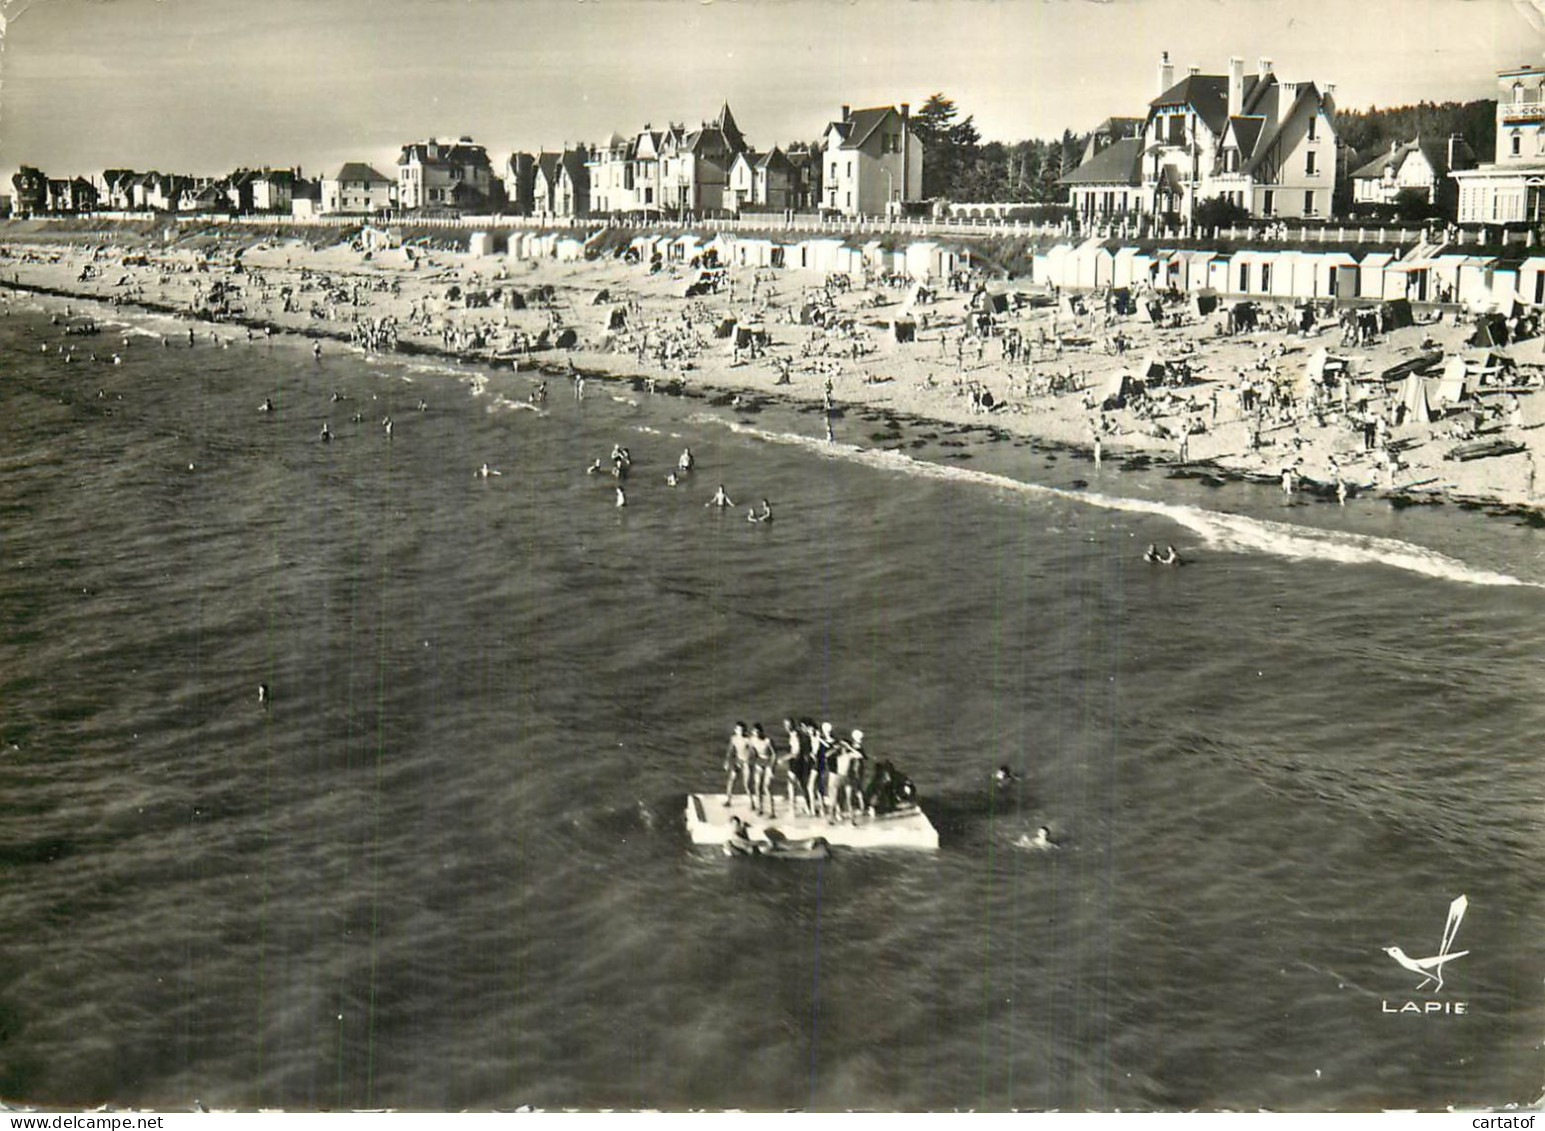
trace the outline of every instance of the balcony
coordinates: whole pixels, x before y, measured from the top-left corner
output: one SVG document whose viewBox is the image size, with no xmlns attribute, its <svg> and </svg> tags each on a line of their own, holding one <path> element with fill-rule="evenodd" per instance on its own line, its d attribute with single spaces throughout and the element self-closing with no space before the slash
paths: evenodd
<svg viewBox="0 0 1545 1131">
<path fill-rule="evenodd" d="M 1531 122 L 1545 120 L 1545 99 L 1522 102 L 1499 102 L 1499 119 L 1504 122 Z"/>
</svg>

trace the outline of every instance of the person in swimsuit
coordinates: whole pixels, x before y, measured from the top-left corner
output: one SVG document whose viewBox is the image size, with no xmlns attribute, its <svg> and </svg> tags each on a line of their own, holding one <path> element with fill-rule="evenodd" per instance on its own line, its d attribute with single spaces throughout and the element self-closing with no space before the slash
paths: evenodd
<svg viewBox="0 0 1545 1131">
<path fill-rule="evenodd" d="M 727 775 L 724 804 L 730 806 L 735 781 L 738 776 L 748 796 L 751 797 L 750 778 L 751 757 L 749 737 L 744 722 L 736 722 L 725 756 L 724 767 Z"/>
<path fill-rule="evenodd" d="M 770 816 L 773 803 L 772 791 L 773 773 L 776 750 L 760 723 L 754 723 L 749 744 L 752 758 L 751 765 L 751 797 L 753 809 L 765 816 Z"/>
<path fill-rule="evenodd" d="M 689 448 L 684 448 L 678 460 L 677 469 L 683 473 L 690 473 L 693 469 L 695 464 L 695 460 Z"/>
<path fill-rule="evenodd" d="M 798 799 L 805 796 L 804 784 L 809 772 L 810 760 L 801 732 L 792 719 L 785 719 L 784 724 L 787 735 L 787 752 L 778 758 L 774 774 L 781 774 L 786 782 L 790 812 L 798 814 Z M 807 797 L 806 810 L 810 811 Z"/>
<path fill-rule="evenodd" d="M 721 483 L 718 487 L 714 495 L 705 506 L 721 507 L 721 508 L 734 506 L 733 500 L 728 496 L 724 488 Z"/>
</svg>

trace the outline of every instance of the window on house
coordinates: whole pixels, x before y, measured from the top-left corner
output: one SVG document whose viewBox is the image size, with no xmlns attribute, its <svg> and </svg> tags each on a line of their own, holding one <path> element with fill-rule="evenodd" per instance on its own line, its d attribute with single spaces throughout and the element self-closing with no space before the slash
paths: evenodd
<svg viewBox="0 0 1545 1131">
<path fill-rule="evenodd" d="M 1270 290 L 1271 270 L 1271 264 L 1262 262 L 1260 270 L 1260 288 L 1263 293 Z"/>
<path fill-rule="evenodd" d="M 1511 156 L 1519 156 L 1521 153 L 1521 135 L 1518 131 L 1514 131 L 1511 135 Z"/>
<path fill-rule="evenodd" d="M 1513 86 L 1513 102 L 1520 105 L 1524 100 L 1524 88 L 1521 82 L 1516 82 Z"/>
<path fill-rule="evenodd" d="M 1306 175 L 1313 176 L 1317 175 L 1317 153 L 1311 149 L 1306 155 Z"/>
<path fill-rule="evenodd" d="M 1317 132 L 1318 114 L 1311 116 L 1308 123 L 1307 140 L 1312 142 L 1317 140 Z"/>
<path fill-rule="evenodd" d="M 851 207 L 853 202 L 852 197 L 851 191 L 846 193 L 846 206 Z"/>
<path fill-rule="evenodd" d="M 1185 118 L 1183 114 L 1171 114 L 1169 118 L 1169 131 L 1168 144 L 1177 145 L 1184 143 L 1185 127 Z"/>
<path fill-rule="evenodd" d="M 1274 213 L 1274 190 L 1263 190 L 1262 199 L 1262 213 L 1266 216 L 1272 216 Z"/>
<path fill-rule="evenodd" d="M 1315 193 L 1311 190 L 1304 193 L 1304 207 L 1303 211 L 1305 216 L 1312 216 L 1316 214 Z"/>
</svg>

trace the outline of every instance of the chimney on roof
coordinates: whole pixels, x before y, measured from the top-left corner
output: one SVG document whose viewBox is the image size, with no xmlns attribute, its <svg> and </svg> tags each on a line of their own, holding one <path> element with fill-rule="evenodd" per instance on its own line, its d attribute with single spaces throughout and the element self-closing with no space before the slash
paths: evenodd
<svg viewBox="0 0 1545 1131">
<path fill-rule="evenodd" d="M 1267 57 L 1260 57 L 1258 61 L 1258 76 L 1260 80 L 1264 82 L 1268 75 L 1272 72 L 1273 66 L 1273 61 Z"/>
<path fill-rule="evenodd" d="M 1200 66 L 1194 64 L 1188 66 L 1188 76 L 1193 77 L 1198 76 L 1201 70 Z"/>
<path fill-rule="evenodd" d="M 1158 69 L 1158 95 L 1162 95 L 1174 85 L 1174 69 L 1166 50 L 1162 54 Z"/>
<path fill-rule="evenodd" d="M 1232 117 L 1237 116 L 1242 112 L 1244 75 L 1244 62 L 1243 57 L 1230 57 L 1228 75 L 1228 115 Z"/>
<path fill-rule="evenodd" d="M 845 122 L 849 120 L 851 116 L 851 107 L 847 104 L 843 104 L 841 107 L 841 120 Z"/>
<path fill-rule="evenodd" d="M 902 103 L 900 106 L 900 115 L 905 120 L 909 118 L 910 114 L 910 104 L 906 103 Z"/>
</svg>

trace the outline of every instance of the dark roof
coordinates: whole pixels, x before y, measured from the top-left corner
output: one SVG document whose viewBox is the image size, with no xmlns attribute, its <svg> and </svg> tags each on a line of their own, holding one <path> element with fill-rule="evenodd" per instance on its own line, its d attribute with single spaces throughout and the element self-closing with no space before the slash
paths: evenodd
<svg viewBox="0 0 1545 1131">
<path fill-rule="evenodd" d="M 392 184 L 391 179 L 384 176 L 368 164 L 360 162 L 348 162 L 343 164 L 331 179 L 340 182 L 357 182 L 362 181 L 368 184 Z"/>
<path fill-rule="evenodd" d="M 787 168 L 791 166 L 790 160 L 776 145 L 772 150 L 756 159 L 756 167 L 764 169 Z"/>
<path fill-rule="evenodd" d="M 543 151 L 536 156 L 536 168 L 538 173 L 542 175 L 549 185 L 555 185 L 561 160 L 563 154 Z"/>
<path fill-rule="evenodd" d="M 1173 105 L 1190 105 L 1215 135 L 1220 137 L 1228 118 L 1228 75 L 1188 75 L 1151 102 L 1150 109 Z M 1267 75 L 1264 84 L 1258 75 L 1245 75 L 1241 110 L 1244 114 L 1254 112 L 1267 87 L 1275 83 L 1275 76 Z"/>
<path fill-rule="evenodd" d="M 1241 115 L 1229 119 L 1229 123 L 1233 130 L 1242 157 L 1247 160 L 1254 154 L 1256 145 L 1265 124 L 1265 117 L 1255 115 L 1245 116 Z"/>
<path fill-rule="evenodd" d="M 1113 184 L 1136 185 L 1141 183 L 1139 161 L 1143 148 L 1142 138 L 1124 138 L 1113 142 L 1096 155 L 1062 178 L 1059 183 L 1066 185 L 1095 184 Z"/>
<path fill-rule="evenodd" d="M 398 164 L 406 164 L 415 159 L 423 165 L 444 165 L 448 166 L 489 165 L 489 160 L 484 146 L 465 143 L 446 144 L 423 142 L 403 146 Z M 431 157 L 428 151 L 431 144 L 437 145 L 440 150 L 439 156 Z"/>
<path fill-rule="evenodd" d="M 1292 104 L 1285 112 L 1279 111 L 1272 129 L 1269 134 L 1258 141 L 1254 155 L 1244 163 L 1242 172 L 1250 173 L 1262 162 L 1274 143 L 1285 127 L 1297 114 L 1300 108 L 1315 103 L 1315 112 L 1318 112 L 1318 91 L 1312 81 L 1300 84 L 1297 96 Z"/>
<path fill-rule="evenodd" d="M 722 133 L 732 149 L 738 151 L 746 148 L 745 139 L 733 117 L 726 100 L 722 106 L 718 118 L 714 124 Z"/>
<path fill-rule="evenodd" d="M 860 148 L 880 125 L 892 114 L 896 113 L 894 107 L 884 106 L 863 109 L 852 111 L 847 123 L 850 128 L 844 136 L 842 148 Z"/>
</svg>

